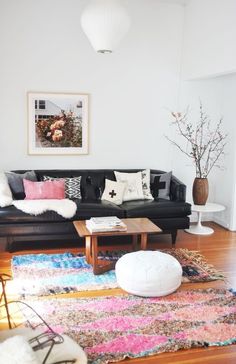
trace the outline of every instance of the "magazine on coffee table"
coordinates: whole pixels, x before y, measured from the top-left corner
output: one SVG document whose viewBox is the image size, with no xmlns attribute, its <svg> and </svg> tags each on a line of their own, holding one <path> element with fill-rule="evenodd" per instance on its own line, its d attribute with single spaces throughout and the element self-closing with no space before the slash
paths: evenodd
<svg viewBox="0 0 236 364">
<path fill-rule="evenodd" d="M 109 216 L 107 217 L 93 217 L 88 220 L 86 220 L 86 226 L 87 228 L 91 233 L 96 232 L 122 231 L 126 231 L 127 230 L 127 226 L 122 222 L 122 220 L 115 216 Z"/>
</svg>

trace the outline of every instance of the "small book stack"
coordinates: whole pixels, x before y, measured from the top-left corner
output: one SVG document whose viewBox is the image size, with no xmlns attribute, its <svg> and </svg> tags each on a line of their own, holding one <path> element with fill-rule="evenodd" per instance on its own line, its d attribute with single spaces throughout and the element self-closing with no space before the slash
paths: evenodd
<svg viewBox="0 0 236 364">
<path fill-rule="evenodd" d="M 96 232 L 100 232 L 119 231 L 126 231 L 127 227 L 118 217 L 114 216 L 110 216 L 106 217 L 93 217 L 88 220 L 86 220 L 86 226 L 88 230 L 92 233 Z"/>
</svg>

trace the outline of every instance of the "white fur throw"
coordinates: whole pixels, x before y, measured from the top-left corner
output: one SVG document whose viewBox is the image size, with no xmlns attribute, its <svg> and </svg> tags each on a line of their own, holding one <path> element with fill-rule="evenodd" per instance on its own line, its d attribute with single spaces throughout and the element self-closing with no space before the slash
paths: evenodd
<svg viewBox="0 0 236 364">
<path fill-rule="evenodd" d="M 75 202 L 68 199 L 62 199 L 58 200 L 54 199 L 46 199 L 44 200 L 40 199 L 42 200 L 15 200 L 11 203 L 18 209 L 19 209 L 24 212 L 27 213 L 34 215 L 38 215 L 50 210 L 57 212 L 60 215 L 65 218 L 71 218 L 75 215 L 77 208 L 77 206 Z"/>
<path fill-rule="evenodd" d="M 9 338 L 0 344 L 0 363 L 3 364 L 40 364 L 34 352 L 29 344 L 26 339 L 22 336 L 14 336 L 10 338 Z"/>
<path fill-rule="evenodd" d="M 87 358 L 86 354 L 80 346 L 73 340 L 68 336 L 66 335 L 62 335 L 64 341 L 62 344 L 56 345 L 54 346 L 46 363 L 47 364 L 51 364 L 61 362 L 66 362 L 66 360 L 71 360 L 76 359 L 75 364 L 87 364 Z M 48 349 L 48 347 L 43 348 L 45 349 L 35 351 L 40 362 L 42 363 L 47 353 Z"/>
<path fill-rule="evenodd" d="M 13 200 L 12 195 L 8 182 L 7 178 L 4 173 L 0 173 L 0 207 L 3 207 L 11 205 Z"/>
</svg>

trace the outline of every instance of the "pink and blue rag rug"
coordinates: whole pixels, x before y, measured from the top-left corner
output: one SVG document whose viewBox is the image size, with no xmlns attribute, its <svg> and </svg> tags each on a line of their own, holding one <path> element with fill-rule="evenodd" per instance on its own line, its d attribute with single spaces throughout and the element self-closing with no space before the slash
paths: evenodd
<svg viewBox="0 0 236 364">
<path fill-rule="evenodd" d="M 66 293 L 80 291 L 116 288 L 118 287 L 114 270 L 105 273 L 100 275 L 94 275 L 91 265 L 87 264 L 85 256 L 79 255 L 75 255 L 71 253 L 66 253 L 62 254 L 39 254 L 17 255 L 12 258 L 12 270 L 14 290 L 18 294 L 27 296 L 30 295 L 45 295 Z M 183 282 L 201 282 L 223 279 L 223 275 L 207 263 L 204 257 L 197 252 L 184 249 L 171 249 L 163 251 L 174 256 L 180 263 L 183 269 Z M 110 252 L 100 253 L 99 259 L 112 260 L 116 260 L 127 252 L 121 251 L 119 252 Z"/>
<path fill-rule="evenodd" d="M 127 295 L 81 299 L 68 298 L 58 299 L 53 298 L 37 300 L 26 300 L 51 326 L 57 333 L 66 333 L 83 347 L 88 356 L 88 363 L 93 364 L 102 364 L 120 361 L 127 357 L 136 358 L 197 347 L 220 346 L 229 345 L 236 342 L 236 295 L 225 289 L 200 289 L 188 291 L 179 291 L 171 295 L 159 298 L 143 298 Z"/>
</svg>

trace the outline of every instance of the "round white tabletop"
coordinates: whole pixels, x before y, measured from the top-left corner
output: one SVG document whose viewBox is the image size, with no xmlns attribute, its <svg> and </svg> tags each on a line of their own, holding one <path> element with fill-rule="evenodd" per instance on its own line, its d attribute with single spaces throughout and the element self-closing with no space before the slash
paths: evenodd
<svg viewBox="0 0 236 364">
<path fill-rule="evenodd" d="M 193 225 L 190 226 L 190 228 L 185 230 L 187 232 L 192 234 L 209 235 L 213 233 L 214 231 L 212 228 L 204 226 L 203 227 L 201 223 L 202 213 L 204 213 L 217 212 L 225 210 L 225 206 L 219 204 L 213 203 L 207 203 L 204 205 L 195 205 L 193 204 L 191 208 L 193 212 L 197 212 L 198 216 L 198 220 L 197 224 Z"/>
</svg>

